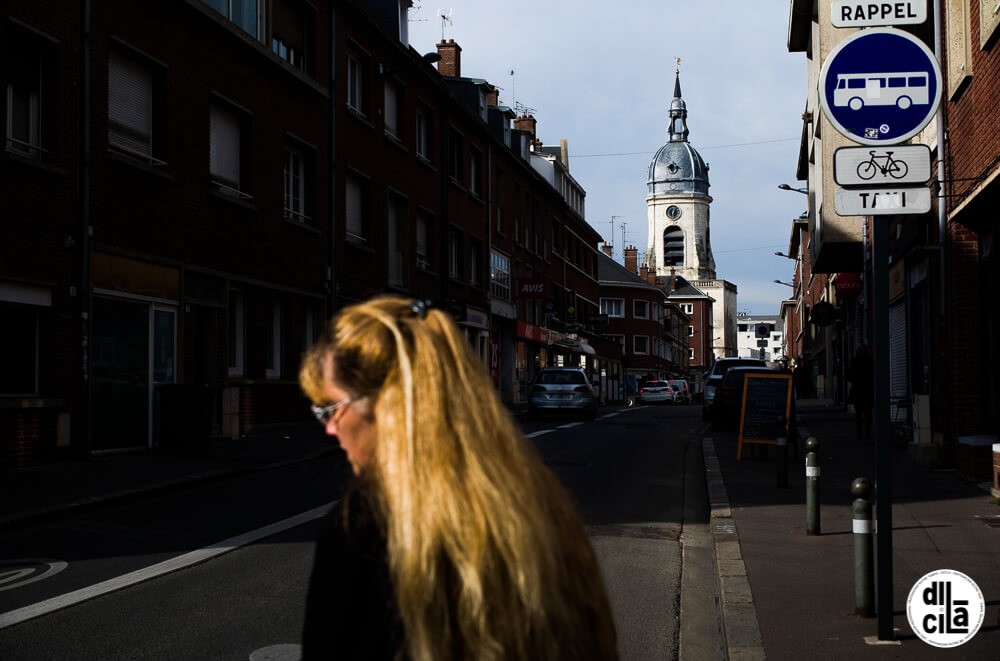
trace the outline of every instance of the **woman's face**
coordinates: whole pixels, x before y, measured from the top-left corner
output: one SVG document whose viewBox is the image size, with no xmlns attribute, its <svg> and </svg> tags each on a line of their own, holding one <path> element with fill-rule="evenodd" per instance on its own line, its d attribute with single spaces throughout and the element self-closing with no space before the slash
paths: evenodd
<svg viewBox="0 0 1000 661">
<path fill-rule="evenodd" d="M 334 411 L 326 423 L 325 430 L 328 435 L 337 437 L 341 448 L 345 451 L 355 476 L 371 463 L 375 445 L 375 429 L 373 423 L 364 413 L 360 402 L 352 400 Z M 339 402 L 350 394 L 334 381 L 334 360 L 332 355 L 328 355 L 324 365 L 324 390 L 329 402 Z"/>
</svg>

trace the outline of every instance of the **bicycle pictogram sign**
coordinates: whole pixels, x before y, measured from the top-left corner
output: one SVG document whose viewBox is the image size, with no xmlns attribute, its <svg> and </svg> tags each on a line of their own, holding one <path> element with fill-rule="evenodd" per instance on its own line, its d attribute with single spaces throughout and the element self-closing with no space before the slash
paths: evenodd
<svg viewBox="0 0 1000 661">
<path fill-rule="evenodd" d="M 848 147 L 837 149 L 834 155 L 834 179 L 839 185 L 846 186 L 896 185 L 908 183 L 921 184 L 927 182 L 931 175 L 931 157 L 929 148 L 925 145 L 898 146 L 882 148 L 862 147 Z"/>
</svg>

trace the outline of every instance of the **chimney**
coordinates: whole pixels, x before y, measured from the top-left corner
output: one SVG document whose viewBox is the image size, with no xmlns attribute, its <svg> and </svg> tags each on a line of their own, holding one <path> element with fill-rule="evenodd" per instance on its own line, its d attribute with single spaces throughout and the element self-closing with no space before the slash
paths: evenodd
<svg viewBox="0 0 1000 661">
<path fill-rule="evenodd" d="M 613 244 L 603 243 L 602 248 L 603 253 L 610 258 L 613 257 Z"/>
<path fill-rule="evenodd" d="M 638 273 L 637 264 L 637 248 L 633 246 L 630 246 L 625 248 L 623 252 L 624 256 L 624 267 L 631 273 Z"/>
<path fill-rule="evenodd" d="M 535 139 L 537 122 L 535 118 L 531 115 L 520 115 L 514 119 L 514 127 L 515 129 L 524 131 L 530 134 L 532 141 Z"/>
<path fill-rule="evenodd" d="M 486 96 L 486 101 L 489 106 L 499 106 L 499 91 L 495 88 L 491 88 L 491 90 Z"/>
<path fill-rule="evenodd" d="M 454 42 L 454 38 L 446 41 L 443 40 L 437 44 L 437 50 L 441 58 L 438 64 L 438 71 L 441 76 L 450 77 L 461 77 L 461 47 Z"/>
<path fill-rule="evenodd" d="M 564 138 L 560 139 L 560 159 L 564 167 L 569 171 L 569 159 L 568 144 L 568 140 Z"/>
</svg>

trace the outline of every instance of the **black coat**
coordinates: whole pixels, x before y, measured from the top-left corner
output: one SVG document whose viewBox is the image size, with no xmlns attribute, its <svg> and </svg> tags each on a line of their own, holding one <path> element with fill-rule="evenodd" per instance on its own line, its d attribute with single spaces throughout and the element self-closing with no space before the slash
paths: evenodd
<svg viewBox="0 0 1000 661">
<path fill-rule="evenodd" d="M 322 521 L 316 546 L 314 564 L 308 590 L 303 637 L 303 660 L 320 659 L 393 659 L 403 640 L 403 632 L 388 571 L 385 534 L 375 520 L 370 504 L 363 490 L 355 490 L 335 505 Z"/>
</svg>

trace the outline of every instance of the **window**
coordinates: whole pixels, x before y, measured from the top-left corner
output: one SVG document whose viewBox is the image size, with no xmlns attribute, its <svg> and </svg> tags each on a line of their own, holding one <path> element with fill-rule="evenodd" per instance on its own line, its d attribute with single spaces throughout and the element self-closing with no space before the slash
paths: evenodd
<svg viewBox="0 0 1000 661">
<path fill-rule="evenodd" d="M 624 351 L 625 345 L 625 335 L 609 334 L 605 336 L 611 341 L 618 344 Z"/>
<path fill-rule="evenodd" d="M 305 4 L 294 0 L 272 0 L 271 11 L 271 36 L 272 52 L 279 58 L 298 70 L 307 73 L 307 64 L 311 67 L 311 61 L 307 62 L 306 54 L 309 43 L 308 39 L 312 36 L 309 31 L 316 18 L 305 8 Z"/>
<path fill-rule="evenodd" d="M 680 306 L 682 311 L 686 314 L 691 315 L 689 314 L 693 314 L 693 308 L 694 308 L 693 304 L 681 304 Z"/>
<path fill-rule="evenodd" d="M 644 300 L 633 300 L 633 318 L 646 319 L 648 318 L 648 301 Z"/>
<path fill-rule="evenodd" d="M 510 258 L 493 250 L 491 257 L 490 287 L 492 296 L 503 301 L 511 301 L 511 277 Z"/>
<path fill-rule="evenodd" d="M 400 120 L 401 96 L 399 88 L 394 81 L 386 80 L 384 87 L 384 111 L 385 133 L 397 139 L 401 139 L 401 124 Z"/>
<path fill-rule="evenodd" d="M 504 234 L 504 215 L 503 211 L 504 199 L 504 177 L 502 171 L 497 170 L 495 174 L 495 195 L 494 195 L 496 211 L 496 223 L 495 228 L 497 233 Z"/>
<path fill-rule="evenodd" d="M 635 335 L 637 336 L 633 336 L 633 353 L 638 354 L 648 354 L 649 344 L 649 337 L 647 336 Z"/>
<path fill-rule="evenodd" d="M 688 329 L 688 335 L 689 337 L 693 337 L 695 333 L 694 332 L 694 326 L 689 324 Z"/>
<path fill-rule="evenodd" d="M 624 318 L 624 299 L 600 298 L 600 308 L 602 314 L 606 314 L 610 317 Z"/>
<path fill-rule="evenodd" d="M 108 145 L 134 155 L 148 158 L 152 157 L 153 108 L 153 78 L 151 72 L 141 64 L 118 53 L 111 52 L 108 61 Z"/>
<path fill-rule="evenodd" d="M 241 180 L 242 134 L 241 117 L 236 111 L 218 104 L 213 104 L 210 113 L 210 170 L 213 182 L 220 192 L 243 199 L 251 198 L 244 191 L 245 186 Z"/>
<path fill-rule="evenodd" d="M 405 256 L 407 248 L 406 215 L 406 200 L 398 195 L 391 193 L 387 195 L 387 241 L 388 281 L 391 286 L 405 286 L 406 280 Z"/>
<path fill-rule="evenodd" d="M 284 218 L 305 224 L 311 221 L 312 187 L 311 171 L 312 153 L 296 146 L 290 146 L 285 147 L 284 182 Z"/>
<path fill-rule="evenodd" d="M 8 37 L 6 47 L 7 64 L 6 109 L 6 151 L 34 160 L 42 160 L 48 153 L 48 128 L 55 126 L 55 118 L 51 115 L 59 109 L 54 76 L 54 47 L 37 36 L 21 29 L 15 24 L 7 23 Z"/>
<path fill-rule="evenodd" d="M 366 230 L 365 221 L 369 204 L 368 181 L 355 174 L 349 174 L 346 178 L 346 202 L 346 228 L 347 238 L 356 242 L 364 242 L 366 238 Z"/>
<path fill-rule="evenodd" d="M 259 17 L 258 0 L 204 0 L 206 4 L 213 8 L 250 35 L 256 39 L 259 33 Z"/>
<path fill-rule="evenodd" d="M 480 242 L 474 240 L 470 241 L 469 258 L 469 280 L 470 284 L 477 286 L 481 284 L 481 274 L 480 276 L 482 247 Z"/>
<path fill-rule="evenodd" d="M 684 234 L 680 227 L 676 226 L 670 226 L 663 232 L 663 266 L 683 266 L 684 262 Z"/>
<path fill-rule="evenodd" d="M 959 89 L 963 87 L 968 77 L 972 74 L 971 67 L 972 63 L 970 31 L 969 0 L 949 0 L 944 3 L 945 20 L 949 44 L 946 57 L 948 93 L 949 98 L 955 98 Z"/>
<path fill-rule="evenodd" d="M 0 358 L 3 362 L 4 369 L 0 371 L 0 395 L 34 395 L 40 393 L 39 370 L 42 323 L 42 315 L 51 304 L 51 294 L 46 291 L 26 291 L 0 291 L 0 317 L 5 321 L 0 326 Z M 8 298 L 18 302 L 7 302 L 3 300 Z M 28 302 L 33 304 L 21 304 Z"/>
<path fill-rule="evenodd" d="M 695 359 L 695 349 L 693 348 L 689 348 L 688 351 L 688 356 L 689 360 L 691 360 Z"/>
<path fill-rule="evenodd" d="M 429 236 L 431 233 L 431 218 L 426 212 L 418 211 L 416 218 L 416 246 L 417 268 L 421 270 L 429 270 L 431 266 L 431 256 L 429 240 Z"/>
<path fill-rule="evenodd" d="M 416 116 L 416 151 L 418 156 L 426 161 L 430 161 L 430 111 L 422 106 L 417 109 Z"/>
<path fill-rule="evenodd" d="M 279 300 L 271 300 L 271 323 L 265 325 L 265 377 L 269 379 L 276 379 L 281 377 L 281 354 L 282 340 L 281 305 Z"/>
<path fill-rule="evenodd" d="M 365 114 L 367 110 L 365 100 L 366 87 L 365 62 L 360 56 L 350 51 L 347 56 L 347 95 L 346 97 L 347 105 L 352 109 L 363 115 Z"/>
<path fill-rule="evenodd" d="M 481 195 L 482 191 L 481 175 L 482 169 L 482 156 L 480 151 L 474 148 L 470 148 L 469 175 L 469 191 L 477 195 Z"/>
<path fill-rule="evenodd" d="M 455 183 L 463 184 L 463 140 L 461 134 L 454 130 L 450 131 L 449 148 L 449 175 Z"/>
<path fill-rule="evenodd" d="M 461 238 L 460 233 L 456 230 L 451 230 L 448 237 L 449 255 L 449 276 L 453 279 L 459 279 L 461 276 Z"/>
<path fill-rule="evenodd" d="M 244 375 L 245 319 L 244 299 L 242 293 L 237 291 L 231 291 L 229 295 L 228 314 L 228 376 L 240 376 Z"/>
</svg>

